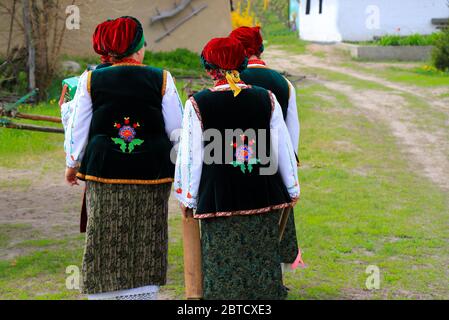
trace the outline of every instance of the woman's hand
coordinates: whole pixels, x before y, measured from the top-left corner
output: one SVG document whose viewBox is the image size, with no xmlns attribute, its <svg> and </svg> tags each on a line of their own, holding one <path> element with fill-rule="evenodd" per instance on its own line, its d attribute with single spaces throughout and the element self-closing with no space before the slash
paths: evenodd
<svg viewBox="0 0 449 320">
<path fill-rule="evenodd" d="M 181 208 L 183 216 L 183 217 L 187 219 L 188 218 L 193 218 L 194 214 L 193 209 L 189 208 L 188 209 L 185 205 L 181 204 Z"/>
<path fill-rule="evenodd" d="M 66 182 L 71 186 L 79 185 L 77 176 L 78 170 L 77 168 L 66 168 L 65 177 Z"/>
</svg>

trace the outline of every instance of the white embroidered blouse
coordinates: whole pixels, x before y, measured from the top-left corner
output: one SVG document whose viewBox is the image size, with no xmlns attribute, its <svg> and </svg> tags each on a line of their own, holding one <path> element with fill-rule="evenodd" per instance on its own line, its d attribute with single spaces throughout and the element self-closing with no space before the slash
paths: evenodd
<svg viewBox="0 0 449 320">
<path fill-rule="evenodd" d="M 198 194 L 202 172 L 204 154 L 203 131 L 201 122 L 190 100 L 188 100 L 185 105 L 183 122 L 183 128 L 180 141 L 175 176 L 175 194 L 178 200 L 184 205 L 189 208 L 197 209 Z M 272 143 L 278 141 L 278 153 L 279 171 L 282 177 L 284 183 L 292 199 L 300 197 L 300 187 L 298 179 L 298 168 L 294 150 L 283 116 L 282 109 L 273 93 L 272 97 L 275 103 L 275 108 L 271 120 L 270 126 L 272 130 Z M 229 89 L 229 85 L 223 85 L 215 88 L 217 90 L 222 90 Z M 188 192 L 177 192 L 183 190 Z"/>
<path fill-rule="evenodd" d="M 64 147 L 66 154 L 66 166 L 73 168 L 78 167 L 82 160 L 88 143 L 89 133 L 92 117 L 92 100 L 88 88 L 88 72 L 85 72 L 80 78 L 75 96 L 73 100 L 62 105 L 61 110 L 62 116 L 62 120 L 65 130 L 65 138 Z M 162 103 L 163 115 L 165 123 L 165 129 L 169 139 L 175 131 L 181 128 L 183 113 L 182 103 L 179 97 L 173 78 L 169 72 L 167 72 L 167 81 L 165 93 Z"/>
</svg>

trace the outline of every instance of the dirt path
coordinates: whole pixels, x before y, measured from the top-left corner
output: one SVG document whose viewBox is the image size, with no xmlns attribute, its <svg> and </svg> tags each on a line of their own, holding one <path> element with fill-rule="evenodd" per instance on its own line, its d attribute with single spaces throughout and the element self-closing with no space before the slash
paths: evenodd
<svg viewBox="0 0 449 320">
<path fill-rule="evenodd" d="M 60 165 L 49 173 L 42 173 L 42 168 L 36 167 L 30 170 L 16 170 L 0 168 L 0 175 L 2 184 L 9 187 L 0 187 L 0 225 L 23 226 L 15 232 L 7 234 L 10 240 L 8 247 L 0 247 L 0 260 L 10 260 L 27 253 L 27 249 L 15 245 L 30 239 L 50 239 L 54 240 L 65 239 L 79 235 L 79 226 L 84 184 L 73 188 L 66 185 L 63 178 L 64 167 Z M 170 214 L 179 214 L 179 208 L 175 200 L 171 199 L 169 206 Z M 18 181 L 24 181 L 22 185 L 16 185 Z"/>
<path fill-rule="evenodd" d="M 332 90 L 342 93 L 347 96 L 356 108 L 374 122 L 379 121 L 388 125 L 410 161 L 410 165 L 417 171 L 445 190 L 449 191 L 449 146 L 448 131 L 437 126 L 430 125 L 424 128 L 415 124 L 420 116 L 413 112 L 403 94 L 422 99 L 432 108 L 442 111 L 449 115 L 449 105 L 440 99 L 435 98 L 431 91 L 417 87 L 394 83 L 385 79 L 352 69 L 338 66 L 343 61 L 342 55 L 332 51 L 331 47 L 325 47 L 327 57 L 323 58 L 312 54 L 298 55 L 294 56 L 276 48 L 271 48 L 265 53 L 265 58 L 273 68 L 286 71 L 292 74 L 301 73 L 301 69 L 317 68 L 342 73 L 355 79 L 366 80 L 386 87 L 391 91 L 362 90 L 340 82 L 330 81 L 315 75 L 307 75 L 310 80 L 319 83 Z M 366 68 L 374 68 L 379 66 L 375 64 L 362 64 Z"/>
</svg>

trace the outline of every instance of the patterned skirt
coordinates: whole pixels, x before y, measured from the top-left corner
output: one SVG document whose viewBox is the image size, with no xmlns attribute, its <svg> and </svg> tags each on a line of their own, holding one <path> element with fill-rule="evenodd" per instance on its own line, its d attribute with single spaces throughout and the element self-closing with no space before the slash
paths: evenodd
<svg viewBox="0 0 449 320">
<path fill-rule="evenodd" d="M 125 290 L 150 286 L 161 286 L 166 284 L 168 244 L 168 202 L 171 190 L 171 184 L 151 185 L 120 185 L 104 184 L 87 181 L 87 200 L 88 218 L 87 235 L 82 271 L 82 294 L 95 294 Z"/>
<path fill-rule="evenodd" d="M 281 300 L 287 298 L 287 292 L 283 284 L 281 264 L 282 260 L 279 242 L 279 211 L 261 215 L 206 219 L 201 221 L 203 270 L 204 282 L 204 296 L 206 300 Z"/>
</svg>

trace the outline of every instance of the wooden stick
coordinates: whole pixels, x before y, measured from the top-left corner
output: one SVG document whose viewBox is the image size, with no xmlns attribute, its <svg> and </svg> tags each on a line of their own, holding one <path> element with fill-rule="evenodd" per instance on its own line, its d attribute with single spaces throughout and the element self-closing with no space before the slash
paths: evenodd
<svg viewBox="0 0 449 320">
<path fill-rule="evenodd" d="M 28 114 L 18 113 L 14 116 L 17 118 L 30 120 L 39 121 L 43 121 L 55 123 L 61 123 L 61 118 L 49 116 L 34 115 Z"/>
<path fill-rule="evenodd" d="M 64 105 L 65 96 L 68 90 L 68 86 L 66 83 L 63 87 L 63 88 L 60 98 L 59 102 L 59 106 L 62 107 L 63 103 Z"/>
<path fill-rule="evenodd" d="M 4 127 L 10 129 L 25 130 L 38 132 L 53 133 L 64 134 L 64 130 L 60 128 L 43 127 L 32 125 L 24 124 L 20 124 L 8 121 L 5 123 L 0 123 L 0 127 Z"/>
<path fill-rule="evenodd" d="M 283 240 L 285 232 L 290 215 L 292 212 L 292 208 L 290 207 L 284 209 L 281 215 L 281 217 L 279 225 L 280 234 L 279 241 L 280 242 Z"/>
<path fill-rule="evenodd" d="M 183 231 L 184 253 L 184 264 L 185 278 L 186 298 L 189 300 L 201 300 L 203 297 L 203 286 L 202 263 L 200 232 L 199 221 L 193 218 L 183 218 Z"/>
<path fill-rule="evenodd" d="M 30 0 L 22 0 L 23 16 L 26 43 L 28 51 L 28 86 L 30 90 L 34 90 L 36 87 L 36 77 L 35 73 L 36 53 L 34 43 L 33 33 L 31 19 L 30 4 Z"/>
<path fill-rule="evenodd" d="M 208 5 L 204 5 L 194 10 L 192 13 L 185 17 L 181 19 L 172 27 L 168 30 L 162 35 L 155 40 L 156 43 L 158 43 L 168 36 L 189 20 L 200 13 L 202 11 L 208 7 Z"/>
<path fill-rule="evenodd" d="M 174 17 L 175 16 L 184 10 L 192 1 L 193 0 L 183 0 L 182 2 L 173 9 L 162 13 L 158 12 L 158 15 L 151 17 L 150 22 L 151 20 L 151 25 L 158 21 Z"/>
</svg>

